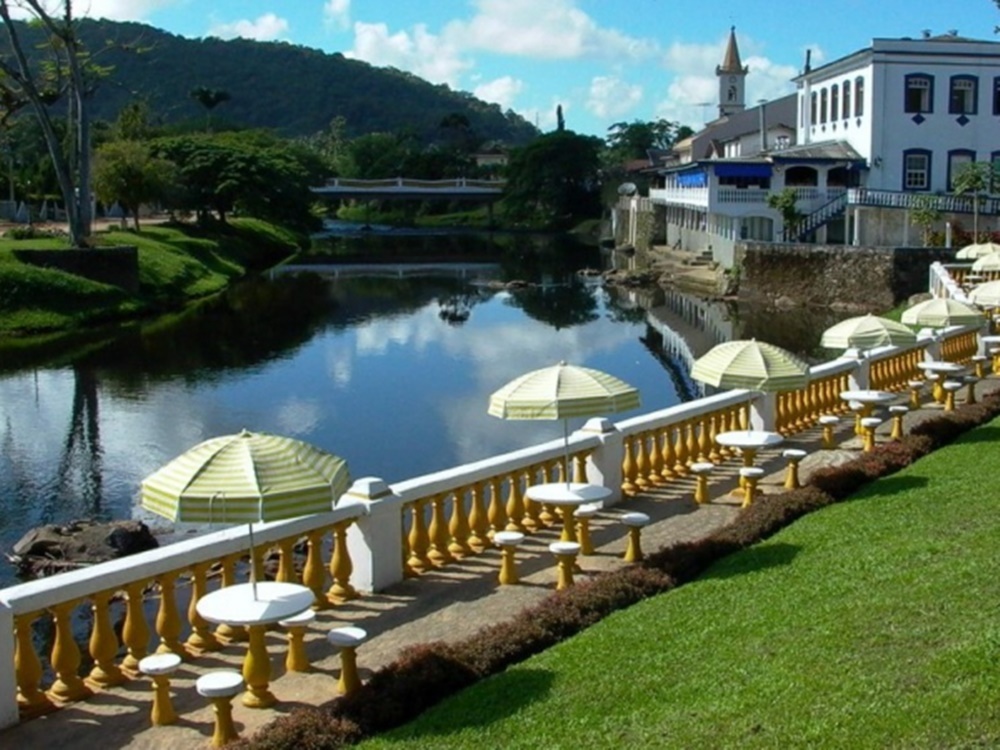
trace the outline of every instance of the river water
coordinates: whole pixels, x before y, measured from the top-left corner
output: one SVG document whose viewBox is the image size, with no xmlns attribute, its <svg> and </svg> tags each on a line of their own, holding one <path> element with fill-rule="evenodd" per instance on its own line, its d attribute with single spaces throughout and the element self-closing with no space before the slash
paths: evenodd
<svg viewBox="0 0 1000 750">
<path fill-rule="evenodd" d="M 342 266 L 336 279 L 328 269 L 250 280 L 172 317 L 100 330 L 34 347 L 0 349 L 0 549 L 7 551 L 30 527 L 80 518 L 116 519 L 133 517 L 141 479 L 200 441 L 246 429 L 293 436 L 347 458 L 353 477 L 376 476 L 392 482 L 559 437 L 561 422 L 505 422 L 486 415 L 488 395 L 517 375 L 563 360 L 608 371 L 640 388 L 643 411 L 666 407 L 697 395 L 682 359 L 666 350 L 636 295 L 606 289 L 575 272 L 608 264 L 599 250 L 559 238 L 371 234 L 329 239 L 328 252 L 346 262 L 361 252 L 393 262 L 353 275 Z M 415 275 L 413 260 L 438 263 L 436 276 Z M 743 316 L 742 331 L 768 325 L 753 316 Z M 0 587 L 14 581 L 12 567 L 0 565 Z M 512 279 L 532 282 L 524 288 L 503 287 Z"/>
</svg>

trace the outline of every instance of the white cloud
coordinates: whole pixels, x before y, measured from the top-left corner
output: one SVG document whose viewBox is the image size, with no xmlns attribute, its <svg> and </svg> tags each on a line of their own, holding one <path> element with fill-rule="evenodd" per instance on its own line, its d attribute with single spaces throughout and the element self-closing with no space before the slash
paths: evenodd
<svg viewBox="0 0 1000 750">
<path fill-rule="evenodd" d="M 513 108 L 514 100 L 524 87 L 523 81 L 509 76 L 504 76 L 495 80 L 480 84 L 473 89 L 474 96 L 485 101 L 498 103 L 504 110 Z"/>
<path fill-rule="evenodd" d="M 475 0 L 476 14 L 470 21 L 453 21 L 445 28 L 444 35 L 466 48 L 513 55 L 549 59 L 599 58 L 604 59 L 645 59 L 655 54 L 657 47 L 654 41 L 632 37 L 616 30 L 602 28 L 589 16 L 577 7 L 575 0 L 547 0 L 544 4 L 534 0 Z"/>
<path fill-rule="evenodd" d="M 119 21 L 141 21 L 146 19 L 153 13 L 161 9 L 181 4 L 187 0 L 91 0 L 83 3 L 74 3 L 72 10 L 75 17 L 102 18 Z M 19 5 L 11 4 L 10 9 L 12 18 L 25 18 L 32 17 L 31 13 Z M 41 6 L 55 14 L 61 14 L 62 4 L 44 4 Z"/>
<path fill-rule="evenodd" d="M 326 22 L 332 26 L 341 29 L 345 29 L 349 28 L 350 22 L 350 0 L 327 0 L 324 5 L 323 10 L 323 15 Z"/>
<path fill-rule="evenodd" d="M 215 24 L 209 31 L 209 35 L 225 39 L 238 37 L 260 41 L 267 41 L 286 38 L 289 27 L 288 21 L 272 13 L 267 13 L 254 20 L 243 19 L 230 23 Z"/>
<path fill-rule="evenodd" d="M 586 105 L 587 110 L 601 118 L 617 118 L 629 112 L 643 99 L 643 88 L 639 85 L 633 85 L 613 76 L 597 76 L 592 79 Z"/>
<path fill-rule="evenodd" d="M 444 83 L 457 88 L 460 74 L 472 67 L 471 61 L 464 59 L 458 47 L 442 37 L 429 32 L 425 24 L 417 24 L 411 32 L 401 31 L 390 34 L 387 24 L 356 22 L 354 26 L 355 40 L 353 49 L 345 53 L 345 56 L 363 60 L 377 66 L 390 66 L 409 71 L 433 83 Z"/>
</svg>

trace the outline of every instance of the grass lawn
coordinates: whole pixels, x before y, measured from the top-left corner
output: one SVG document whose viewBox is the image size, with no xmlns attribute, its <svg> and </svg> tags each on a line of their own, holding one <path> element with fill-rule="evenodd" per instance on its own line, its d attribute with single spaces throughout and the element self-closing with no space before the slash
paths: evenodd
<svg viewBox="0 0 1000 750">
<path fill-rule="evenodd" d="M 1000 451 L 1000 418 L 892 476 L 877 481 L 850 500 L 805 517 L 762 544 L 720 561 L 697 581 L 613 615 L 573 639 L 449 699 L 410 725 L 363 744 L 365 748 L 900 748 L 1000 748 L 1000 493 L 990 490 L 984 469 Z"/>
</svg>

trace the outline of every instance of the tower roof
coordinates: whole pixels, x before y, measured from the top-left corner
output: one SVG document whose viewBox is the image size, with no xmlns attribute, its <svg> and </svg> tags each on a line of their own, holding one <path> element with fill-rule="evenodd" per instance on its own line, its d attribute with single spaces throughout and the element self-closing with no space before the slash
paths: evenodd
<svg viewBox="0 0 1000 750">
<path fill-rule="evenodd" d="M 726 50 L 722 64 L 717 69 L 717 74 L 730 73 L 743 73 L 748 72 L 742 65 L 735 33 L 735 26 L 732 26 L 730 32 Z"/>
</svg>

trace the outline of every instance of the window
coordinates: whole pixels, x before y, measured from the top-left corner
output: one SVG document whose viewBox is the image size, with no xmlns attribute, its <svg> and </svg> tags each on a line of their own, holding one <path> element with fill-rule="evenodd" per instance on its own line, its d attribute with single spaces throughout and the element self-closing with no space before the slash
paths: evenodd
<svg viewBox="0 0 1000 750">
<path fill-rule="evenodd" d="M 843 99 L 843 108 L 842 112 L 844 120 L 851 116 L 851 89 L 849 80 L 845 80 L 842 85 Z"/>
<path fill-rule="evenodd" d="M 949 114 L 977 114 L 977 88 L 978 80 L 975 76 L 958 75 L 950 77 Z"/>
<path fill-rule="evenodd" d="M 828 101 L 828 90 L 824 87 L 820 93 L 820 123 L 827 123 Z"/>
<path fill-rule="evenodd" d="M 954 177 L 958 174 L 964 164 L 968 164 L 975 161 L 975 152 L 970 150 L 962 149 L 957 149 L 948 152 L 948 179 L 947 190 L 951 191 L 954 189 L 953 184 Z"/>
<path fill-rule="evenodd" d="M 994 78 L 993 101 L 993 115 L 1000 115 L 1000 77 Z"/>
<path fill-rule="evenodd" d="M 990 162 L 992 166 L 991 185 L 990 190 L 991 194 L 997 194 L 1000 190 L 1000 151 L 995 151 L 991 153 Z"/>
<path fill-rule="evenodd" d="M 921 73 L 916 73 L 906 76 L 906 100 L 903 107 L 903 112 L 934 112 L 934 77 Z"/>
<path fill-rule="evenodd" d="M 830 103 L 830 120 L 835 122 L 838 118 L 839 110 L 839 86 L 835 84 L 831 86 Z"/>
<path fill-rule="evenodd" d="M 810 101 L 810 125 L 814 125 L 817 120 L 817 93 L 812 91 Z"/>
<path fill-rule="evenodd" d="M 860 76 L 855 79 L 854 88 L 854 115 L 859 118 L 864 115 L 864 78 Z"/>
<path fill-rule="evenodd" d="M 931 152 L 923 149 L 912 149 L 903 152 L 903 162 L 904 166 L 903 185 L 903 190 L 929 190 L 930 186 L 931 166 Z"/>
</svg>

